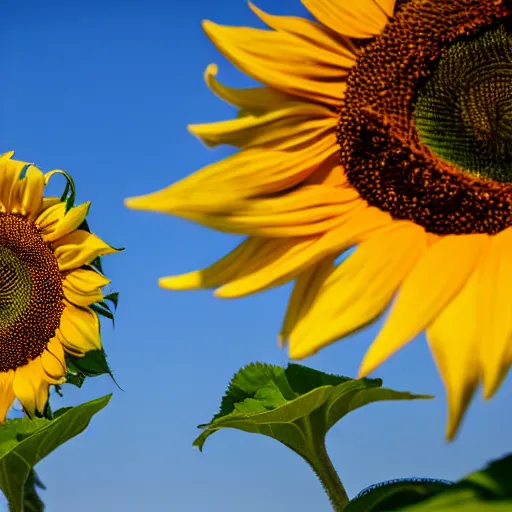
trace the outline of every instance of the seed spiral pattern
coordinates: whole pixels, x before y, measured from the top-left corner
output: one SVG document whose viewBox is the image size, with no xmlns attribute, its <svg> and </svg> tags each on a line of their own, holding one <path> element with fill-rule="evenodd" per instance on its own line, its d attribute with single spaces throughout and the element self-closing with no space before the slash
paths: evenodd
<svg viewBox="0 0 512 512">
<path fill-rule="evenodd" d="M 56 258 L 51 248 L 42 238 L 36 226 L 21 216 L 12 214 L 1 214 L 0 220 L 0 373 L 15 369 L 26 364 L 40 355 L 46 347 L 50 339 L 54 337 L 64 307 L 63 300 L 62 280 Z"/>
<path fill-rule="evenodd" d="M 458 41 L 451 46 L 424 87 L 420 89 L 415 108 L 415 120 L 421 141 L 442 157 L 460 166 L 474 175 L 486 177 L 502 182 L 512 182 L 512 168 L 510 164 L 512 156 L 512 38 L 503 24 L 494 29 L 486 31 L 467 41 Z"/>
<path fill-rule="evenodd" d="M 402 4 L 381 35 L 363 49 L 348 78 L 345 97 L 339 113 L 338 136 L 341 163 L 351 184 L 368 203 L 390 213 L 394 218 L 411 220 L 433 233 L 444 234 L 496 233 L 512 225 L 512 184 L 490 179 L 450 162 L 422 143 L 415 121 L 414 110 L 418 92 L 430 78 L 439 62 L 447 55 L 451 46 L 465 38 L 475 37 L 485 29 L 490 29 L 510 14 L 508 8 L 499 0 L 482 1 L 478 0 L 409 0 Z"/>
<path fill-rule="evenodd" d="M 19 319 L 26 310 L 29 305 L 32 289 L 32 283 L 28 266 L 21 260 L 9 249 L 5 246 L 0 246 L 0 330 Z"/>
</svg>

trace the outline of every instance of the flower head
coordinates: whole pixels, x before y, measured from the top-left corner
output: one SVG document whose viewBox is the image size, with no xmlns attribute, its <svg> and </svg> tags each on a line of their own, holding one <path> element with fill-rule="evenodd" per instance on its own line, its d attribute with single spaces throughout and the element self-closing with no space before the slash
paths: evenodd
<svg viewBox="0 0 512 512">
<path fill-rule="evenodd" d="M 242 151 L 207 167 L 162 191 L 126 201 L 129 207 L 172 213 L 225 232 L 249 236 L 239 247 L 209 268 L 160 280 L 163 287 L 173 289 L 215 288 L 218 297 L 239 297 L 295 280 L 294 287 L 280 337 L 293 358 L 302 358 L 376 320 L 397 295 L 384 326 L 364 358 L 359 375 L 366 376 L 425 329 L 429 345 L 448 392 L 449 417 L 447 436 L 452 439 L 478 383 L 482 382 L 486 399 L 495 393 L 512 363 L 512 316 L 509 311 L 512 270 L 512 173 L 509 166 L 512 153 L 512 41 L 506 20 L 510 13 L 503 1 L 459 0 L 302 0 L 318 22 L 292 17 L 269 15 L 250 5 L 271 31 L 203 23 L 212 42 L 235 66 L 266 86 L 239 90 L 218 83 L 214 64 L 206 69 L 206 81 L 213 92 L 240 110 L 237 119 L 190 126 L 190 130 L 209 146 L 229 144 Z M 354 246 L 358 248 L 339 265 L 335 263 L 340 254 Z"/>
<path fill-rule="evenodd" d="M 103 299 L 102 288 L 111 281 L 90 266 L 96 257 L 117 251 L 83 227 L 91 203 L 86 203 L 68 209 L 68 203 L 55 197 L 43 197 L 43 191 L 50 177 L 58 171 L 53 171 L 45 175 L 33 164 L 12 160 L 13 152 L 0 155 L 0 422 L 4 422 L 8 411 L 16 397 L 28 414 L 43 413 L 48 399 L 49 385 L 64 383 L 67 370 L 65 354 L 82 358 L 88 351 L 101 349 L 98 315 L 90 306 Z"/>
</svg>

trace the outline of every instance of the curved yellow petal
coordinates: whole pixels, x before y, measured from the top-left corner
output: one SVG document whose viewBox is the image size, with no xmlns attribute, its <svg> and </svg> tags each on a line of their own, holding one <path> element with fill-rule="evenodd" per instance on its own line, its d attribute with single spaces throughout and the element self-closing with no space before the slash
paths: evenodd
<svg viewBox="0 0 512 512">
<path fill-rule="evenodd" d="M 88 306 L 96 302 L 103 300 L 102 288 L 111 282 L 109 279 L 93 270 L 83 269 L 77 269 L 66 275 L 63 281 L 63 291 L 65 296 L 68 301 L 78 306 Z"/>
<path fill-rule="evenodd" d="M 91 202 L 87 202 L 72 208 L 58 219 L 58 220 L 45 226 L 42 230 L 43 239 L 48 242 L 52 242 L 70 233 L 78 228 L 86 218 L 90 207 Z M 54 215 L 63 211 L 57 204 L 53 213 Z M 48 214 L 48 218 L 51 218 L 50 214 Z"/>
<path fill-rule="evenodd" d="M 57 332 L 61 335 L 58 337 L 64 348 L 70 347 L 71 351 L 85 353 L 94 350 L 100 350 L 102 346 L 101 341 L 99 320 L 97 314 L 89 308 L 85 307 L 77 307 L 64 300 L 65 306 L 61 319 L 61 323 Z"/>
<path fill-rule="evenodd" d="M 330 136 L 305 149 L 287 152 L 283 151 L 263 151 L 258 149 L 244 150 L 204 168 L 176 183 L 157 192 L 125 200 L 125 204 L 130 208 L 156 211 L 186 216 L 191 212 L 210 213 L 233 210 L 246 198 L 272 194 L 291 188 L 322 169 L 326 161 L 337 152 L 335 136 Z M 339 174 L 340 181 L 343 174 Z"/>
<path fill-rule="evenodd" d="M 57 259 L 60 271 L 63 271 L 76 269 L 84 265 L 91 263 L 96 257 L 118 252 L 120 251 L 112 247 L 95 235 L 83 230 L 76 230 L 53 242 L 54 252 Z"/>
<path fill-rule="evenodd" d="M 4 153 L 0 158 L 0 206 L 2 210 L 11 213 L 17 213 L 21 212 L 21 200 L 20 187 L 19 183 L 21 174 L 24 169 L 32 165 L 26 162 L 11 159 L 15 152 Z"/>
<path fill-rule="evenodd" d="M 14 371 L 10 370 L 6 372 L 0 372 L 0 424 L 4 423 L 6 418 L 7 414 L 11 407 L 15 398 L 12 383 L 13 385 Z"/>
<path fill-rule="evenodd" d="M 343 95 L 344 80 L 353 64 L 353 58 L 321 49 L 306 40 L 301 40 L 296 37 L 284 32 L 267 31 L 253 28 L 220 26 L 209 21 L 203 21 L 203 28 L 208 36 L 221 53 L 239 69 L 256 80 L 286 93 L 327 105 L 338 106 Z"/>
<path fill-rule="evenodd" d="M 394 15 L 396 0 L 375 0 L 375 1 L 379 7 L 381 7 L 384 11 L 388 18 L 392 18 Z"/>
<path fill-rule="evenodd" d="M 281 108 L 261 114 L 249 114 L 233 119 L 218 122 L 189 125 L 189 131 L 200 138 L 207 146 L 212 147 L 223 144 L 230 145 L 240 148 L 258 148 L 281 151 L 304 147 L 305 144 L 311 145 L 321 137 L 335 130 L 338 120 L 335 112 L 323 106 L 311 104 L 296 104 L 298 105 Z"/>
<path fill-rule="evenodd" d="M 66 211 L 66 203 L 60 201 L 52 202 L 54 204 L 48 204 L 47 208 L 44 208 L 37 218 L 35 223 L 44 237 L 47 233 L 51 233 L 54 228 L 65 215 Z"/>
<path fill-rule="evenodd" d="M 159 280 L 159 284 L 164 288 L 176 290 L 185 290 L 215 288 L 246 274 L 255 268 L 260 268 L 273 258 L 287 250 L 288 245 L 285 241 L 250 237 L 243 242 L 227 255 L 207 268 L 180 275 L 166 277 Z"/>
<path fill-rule="evenodd" d="M 426 251 L 426 234 L 423 228 L 411 222 L 405 221 L 395 221 L 390 225 L 385 227 L 358 246 L 355 252 L 339 265 L 323 284 L 310 310 L 301 318 L 289 336 L 289 356 L 294 359 L 308 357 L 330 343 L 350 334 L 375 320 L 386 308 L 397 290 L 412 268 Z"/>
<path fill-rule="evenodd" d="M 55 205 L 62 201 L 59 197 L 43 197 L 41 211 L 44 211 L 50 207 Z"/>
<path fill-rule="evenodd" d="M 356 209 L 357 214 L 347 214 L 337 227 L 317 237 L 307 237 L 285 240 L 285 250 L 280 254 L 271 255 L 268 262 L 262 267 L 223 286 L 215 292 L 216 296 L 224 298 L 233 298 L 243 296 L 283 284 L 294 278 L 307 268 L 332 255 L 337 254 L 365 238 L 368 234 L 393 221 L 389 215 L 373 207 Z"/>
<path fill-rule="evenodd" d="M 327 278 L 332 274 L 335 269 L 335 262 L 337 255 L 327 258 L 315 265 L 307 269 L 297 276 L 288 304 L 286 313 L 278 339 L 279 346 L 282 347 L 287 343 L 289 336 L 297 324 L 307 313 L 310 310 L 317 298 L 320 290 Z"/>
<path fill-rule="evenodd" d="M 354 38 L 370 38 L 380 35 L 393 13 L 394 4 L 394 0 L 352 0 L 344 1 L 322 0 L 302 0 L 302 2 L 315 18 L 330 29 L 340 34 Z"/>
<path fill-rule="evenodd" d="M 477 309 L 476 304 L 479 291 L 478 281 L 475 274 L 469 280 L 462 290 L 449 304 L 445 306 L 437 317 L 427 329 L 427 337 L 429 345 L 447 391 L 448 419 L 446 434 L 447 439 L 453 439 L 477 387 L 480 370 L 478 362 L 477 330 Z"/>
<path fill-rule="evenodd" d="M 48 394 L 49 382 L 45 380 L 40 356 L 27 364 L 16 369 L 13 381 L 13 390 L 16 397 L 18 399 L 29 416 L 33 416 L 36 410 L 41 413 L 43 412 L 48 399 Z"/>
<path fill-rule="evenodd" d="M 271 15 L 262 11 L 249 1 L 249 6 L 254 13 L 268 26 L 278 32 L 281 32 L 292 36 L 298 44 L 311 44 L 321 52 L 325 52 L 325 59 L 344 67 L 351 67 L 355 65 L 357 51 L 348 38 L 343 39 L 333 33 L 327 28 L 314 22 L 304 18 L 292 16 Z"/>
<path fill-rule="evenodd" d="M 63 347 L 57 337 L 51 339 L 46 348 L 41 355 L 41 361 L 45 376 L 48 381 L 53 384 L 62 383 L 67 371 Z"/>
<path fill-rule="evenodd" d="M 43 192 L 45 184 L 44 181 L 44 175 L 37 167 L 32 166 L 27 169 L 24 181 L 21 202 L 21 208 L 23 212 L 28 214 L 28 219 L 35 219 L 41 210 L 43 205 Z"/>
<path fill-rule="evenodd" d="M 226 201 L 226 207 L 214 206 L 220 210 L 211 212 L 193 211 L 193 205 L 189 211 L 184 209 L 176 213 L 181 216 L 209 227 L 225 232 L 255 236 L 280 237 L 293 237 L 317 234 L 330 230 L 340 224 L 347 214 L 352 214 L 356 208 L 364 208 L 364 203 L 355 189 L 349 189 L 341 190 L 331 186 L 314 185 L 280 196 L 276 196 L 270 199 L 262 198 L 250 199 L 231 205 Z M 207 210 L 206 203 L 201 210 Z"/>
<path fill-rule="evenodd" d="M 480 258 L 481 252 L 489 241 L 488 235 L 450 235 L 440 239 L 436 244 L 432 245 L 424 256 L 412 270 L 398 293 L 397 299 L 381 331 L 367 352 L 360 367 L 359 377 L 368 375 L 389 357 L 419 334 L 430 322 L 434 320 L 448 303 L 458 294 L 473 272 Z"/>
<path fill-rule="evenodd" d="M 284 93 L 270 87 L 258 87 L 243 89 L 233 88 L 222 84 L 215 78 L 219 69 L 214 63 L 207 66 L 204 74 L 204 78 L 211 91 L 224 101 L 244 111 L 255 114 L 260 114 L 299 103 L 300 101 L 297 97 Z"/>
<path fill-rule="evenodd" d="M 490 246 L 479 266 L 478 297 L 478 303 L 477 312 L 480 331 L 479 338 L 481 342 L 478 346 L 483 374 L 483 392 L 486 399 L 490 398 L 497 390 L 508 372 L 511 363 L 507 354 L 512 344 L 512 311 L 511 307 L 512 297 L 510 285 L 512 281 L 512 228 L 509 228 L 490 238 Z"/>
</svg>

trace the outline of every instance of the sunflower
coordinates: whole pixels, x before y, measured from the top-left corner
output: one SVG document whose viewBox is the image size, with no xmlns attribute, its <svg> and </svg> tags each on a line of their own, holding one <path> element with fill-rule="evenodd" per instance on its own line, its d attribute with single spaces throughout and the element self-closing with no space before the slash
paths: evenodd
<svg viewBox="0 0 512 512">
<path fill-rule="evenodd" d="M 214 44 L 236 67 L 265 86 L 239 90 L 218 83 L 215 64 L 206 68 L 205 81 L 215 94 L 240 110 L 235 119 L 189 127 L 207 146 L 230 145 L 242 150 L 156 193 L 127 200 L 128 207 L 171 213 L 224 232 L 248 235 L 235 250 L 206 269 L 161 279 L 161 287 L 172 289 L 216 288 L 216 297 L 237 298 L 295 280 L 279 342 L 288 345 L 290 358 L 301 359 L 375 321 L 391 305 L 387 319 L 363 360 L 359 375 L 366 376 L 423 330 L 447 391 L 448 413 L 447 437 L 452 439 L 480 382 L 486 399 L 496 393 L 512 362 L 512 169 L 512 40 L 506 3 L 499 0 L 302 0 L 317 21 L 266 14 L 251 4 L 251 9 L 271 30 L 221 26 L 205 20 L 204 29 Z"/>
<path fill-rule="evenodd" d="M 44 188 L 51 176 L 62 171 L 52 171 L 45 175 L 32 164 L 11 159 L 14 152 L 0 155 L 0 422 L 4 423 L 7 413 L 16 397 L 28 415 L 43 413 L 48 399 L 50 385 L 64 383 L 67 370 L 65 354 L 80 357 L 93 350 L 101 349 L 98 314 L 90 307 L 96 302 L 103 300 L 102 289 L 110 281 L 88 265 L 96 258 L 116 251 L 95 235 L 82 228 L 91 203 L 86 203 L 68 209 L 68 203 L 56 197 L 43 197 Z"/>
</svg>

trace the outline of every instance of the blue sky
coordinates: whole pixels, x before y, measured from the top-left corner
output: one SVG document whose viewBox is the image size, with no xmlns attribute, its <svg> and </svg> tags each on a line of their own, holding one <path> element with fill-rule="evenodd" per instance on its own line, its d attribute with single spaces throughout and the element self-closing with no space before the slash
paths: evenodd
<svg viewBox="0 0 512 512">
<path fill-rule="evenodd" d="M 277 348 L 276 337 L 290 290 L 288 286 L 236 301 L 223 301 L 206 292 L 170 292 L 157 287 L 157 277 L 201 268 L 231 249 L 238 240 L 168 216 L 130 211 L 123 206 L 123 198 L 156 190 L 229 153 L 227 149 L 208 150 L 186 130 L 187 123 L 212 121 L 231 117 L 235 111 L 209 93 L 201 74 L 212 61 L 219 65 L 219 79 L 228 85 L 245 86 L 252 84 L 225 61 L 201 31 L 202 18 L 226 24 L 261 26 L 243 0 L 168 2 L 153 0 L 71 2 L 53 1 L 44 2 L 7 0 L 3 7 L 0 54 L 4 66 L 0 88 L 0 152 L 15 150 L 17 158 L 34 162 L 44 170 L 65 169 L 76 179 L 79 201 L 93 200 L 89 223 L 94 231 L 114 246 L 126 246 L 125 253 L 105 257 L 104 269 L 122 295 L 115 329 L 104 323 L 104 343 L 122 392 L 106 377 L 89 380 L 82 390 L 69 387 L 59 405 L 77 404 L 113 391 L 113 401 L 93 421 L 88 430 L 40 463 L 37 469 L 48 489 L 43 495 L 49 512 L 175 510 L 180 512 L 286 510 L 328 510 L 328 503 L 318 482 L 298 456 L 272 440 L 229 430 L 211 437 L 202 454 L 190 446 L 200 424 L 215 414 L 228 381 L 237 368 L 255 360 L 286 365 L 287 353 Z M 397 354 L 376 373 L 387 387 L 437 395 L 436 401 L 375 404 L 354 413 L 330 432 L 327 447 L 351 496 L 370 484 L 393 478 L 423 476 L 456 479 L 501 455 L 510 443 L 512 385 L 509 378 L 492 402 L 476 400 L 455 443 L 444 442 L 445 395 L 423 337 Z M 377 328 L 370 328 L 304 362 L 320 370 L 353 376 Z M 277 11 L 272 0 L 260 0 L 256 5 L 275 14 L 304 14 L 300 0 L 280 0 Z"/>
</svg>

